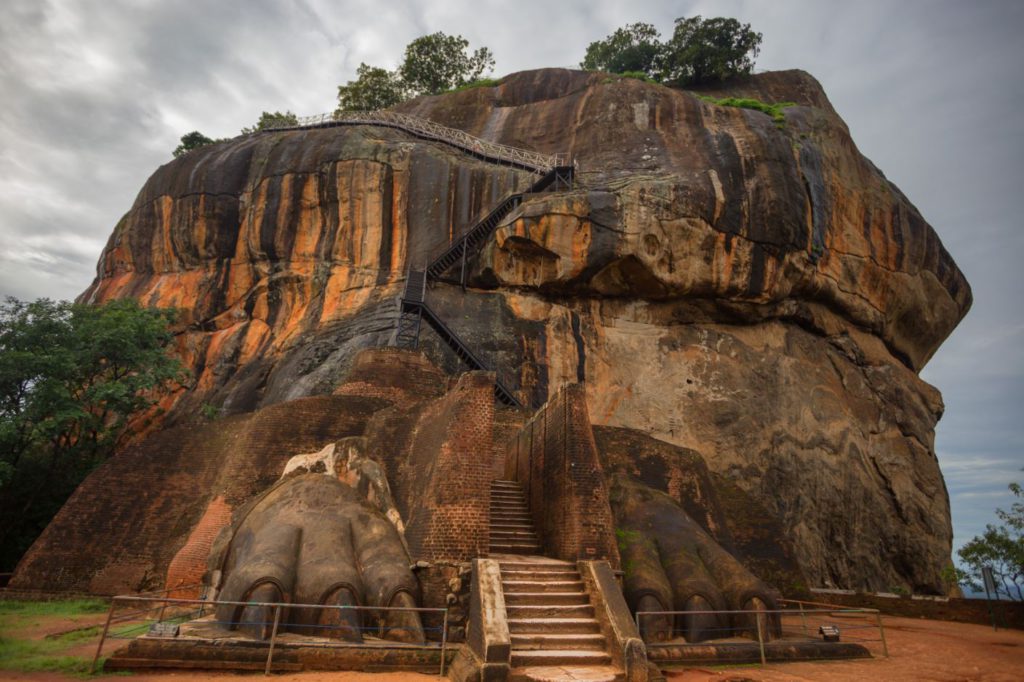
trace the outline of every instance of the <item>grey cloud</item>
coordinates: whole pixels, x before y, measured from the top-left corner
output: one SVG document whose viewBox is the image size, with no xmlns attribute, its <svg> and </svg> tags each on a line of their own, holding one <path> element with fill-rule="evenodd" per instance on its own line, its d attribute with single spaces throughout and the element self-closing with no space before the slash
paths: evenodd
<svg viewBox="0 0 1024 682">
<path fill-rule="evenodd" d="M 0 294 L 73 298 L 90 283 L 101 246 L 151 171 L 166 161 L 181 135 L 196 128 L 213 137 L 232 136 L 265 110 L 290 109 L 303 115 L 332 110 L 338 85 L 353 77 L 359 62 L 395 67 L 407 42 L 437 29 L 465 35 L 474 46 L 488 45 L 496 55 L 498 75 L 528 68 L 577 65 L 589 43 L 634 20 L 651 22 L 668 36 L 675 18 L 694 14 L 734 16 L 765 33 L 759 69 L 803 68 L 819 78 L 859 146 L 909 197 L 936 229 L 974 287 L 974 310 L 922 373 L 944 392 L 947 409 L 935 445 L 947 475 L 958 543 L 982 529 L 997 505 L 1007 506 L 1006 482 L 1023 476 L 1024 414 L 1024 283 L 1017 264 L 1024 247 L 1018 208 L 1024 147 L 1024 52 L 1017 47 L 1024 6 L 1020 2 L 884 1 L 857 2 L 718 0 L 667 2 L 453 0 L 380 2 L 376 0 L 226 0 L 222 2 L 5 0 L 0 9 Z"/>
</svg>

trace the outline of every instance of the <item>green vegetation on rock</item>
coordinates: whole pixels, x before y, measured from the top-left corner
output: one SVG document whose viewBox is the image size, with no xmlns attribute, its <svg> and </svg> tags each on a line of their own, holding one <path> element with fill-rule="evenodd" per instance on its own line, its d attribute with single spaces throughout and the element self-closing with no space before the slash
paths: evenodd
<svg viewBox="0 0 1024 682">
<path fill-rule="evenodd" d="M 662 44 L 658 30 L 650 24 L 634 23 L 619 29 L 603 40 L 591 43 L 581 64 L 582 69 L 623 74 L 643 73 L 650 81 L 675 86 L 688 86 L 725 80 L 733 76 L 751 74 L 763 35 L 752 30 L 749 24 L 742 24 L 735 19 L 721 17 L 705 19 L 699 16 L 677 19 L 672 37 Z"/>
<path fill-rule="evenodd" d="M 495 62 L 489 49 L 484 46 L 468 53 L 469 42 L 460 35 L 450 36 L 441 31 L 415 39 L 406 47 L 403 61 L 396 71 L 391 71 L 362 63 L 357 71 L 357 78 L 338 88 L 338 111 L 385 109 L 417 95 L 432 95 L 478 87 L 488 87 L 498 84 L 495 80 L 482 78 L 483 74 L 493 68 Z"/>
<path fill-rule="evenodd" d="M 785 123 L 785 118 L 783 112 L 785 108 L 796 106 L 795 102 L 766 103 L 756 99 L 748 98 L 739 98 L 729 97 L 718 99 L 709 96 L 701 95 L 697 96 L 702 100 L 715 105 L 749 109 L 762 112 L 769 115 L 777 123 Z"/>
<path fill-rule="evenodd" d="M 298 124 L 298 119 L 297 115 L 290 111 L 282 112 L 276 111 L 272 113 L 271 112 L 263 111 L 255 126 L 242 128 L 241 134 L 249 134 L 264 130 L 285 127 L 294 126 Z"/>
</svg>

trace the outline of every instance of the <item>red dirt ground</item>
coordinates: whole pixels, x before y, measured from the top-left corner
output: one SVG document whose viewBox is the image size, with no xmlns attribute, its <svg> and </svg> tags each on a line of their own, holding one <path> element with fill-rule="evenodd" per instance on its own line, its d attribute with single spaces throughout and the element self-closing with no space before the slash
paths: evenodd
<svg viewBox="0 0 1024 682">
<path fill-rule="evenodd" d="M 986 682 L 1018 682 L 1024 679 L 1024 631 L 1010 630 L 993 631 L 991 627 L 936 621 L 892 617 L 885 619 L 885 628 L 891 656 L 887 659 L 838 662 L 797 663 L 715 669 L 691 668 L 667 671 L 669 682 L 823 681 L 851 682 L 864 680 L 958 682 L 966 680 L 978 680 Z M 406 673 L 329 672 L 325 673 L 278 674 L 273 675 L 274 682 L 428 682 L 437 676 Z M 181 682 L 187 680 L 200 680 L 214 682 L 263 678 L 258 674 L 169 672 L 133 675 L 97 676 L 97 680 L 127 680 L 141 682 Z M 79 678 L 56 673 L 23 673 L 0 670 L 0 680 L 16 682 L 70 682 Z M 83 655 L 87 645 L 76 647 L 75 654 Z M 50 627 L 50 631 L 59 631 L 61 627 Z"/>
</svg>

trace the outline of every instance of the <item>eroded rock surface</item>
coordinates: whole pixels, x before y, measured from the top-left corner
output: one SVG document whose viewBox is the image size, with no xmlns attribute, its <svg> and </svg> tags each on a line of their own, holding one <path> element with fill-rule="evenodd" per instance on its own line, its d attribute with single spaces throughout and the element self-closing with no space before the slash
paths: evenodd
<svg viewBox="0 0 1024 682">
<path fill-rule="evenodd" d="M 802 72 L 765 73 L 714 92 L 794 102 L 781 129 L 760 112 L 715 106 L 683 92 L 626 79 L 556 69 L 514 74 L 499 86 L 416 100 L 400 108 L 496 141 L 545 152 L 572 152 L 581 166 L 576 190 L 533 196 L 514 212 L 472 263 L 469 291 L 437 284 L 427 293 L 431 306 L 528 401 L 539 405 L 564 383 L 587 381 L 590 417 L 598 424 L 632 429 L 701 454 L 712 472 L 778 518 L 811 585 L 939 591 L 951 540 L 948 500 L 933 448 L 934 426 L 943 409 L 939 394 L 916 374 L 970 307 L 970 288 L 939 240 L 911 203 L 859 152 L 816 81 Z M 230 413 L 335 390 L 358 349 L 386 343 L 394 330 L 395 302 L 406 268 L 422 265 L 505 194 L 529 185 L 528 173 L 483 163 L 445 146 L 376 127 L 343 127 L 259 135 L 216 145 L 170 163 L 154 173 L 113 235 L 100 262 L 98 279 L 82 297 L 96 301 L 125 296 L 186 309 L 179 346 L 198 377 L 195 389 L 176 397 L 171 422 L 208 401 Z M 427 336 L 427 350 L 450 371 L 458 364 Z"/>
</svg>

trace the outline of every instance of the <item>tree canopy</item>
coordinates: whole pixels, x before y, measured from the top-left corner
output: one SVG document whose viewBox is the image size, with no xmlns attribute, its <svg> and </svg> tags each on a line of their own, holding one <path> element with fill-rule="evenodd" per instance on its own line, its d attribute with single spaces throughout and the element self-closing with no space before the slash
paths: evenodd
<svg viewBox="0 0 1024 682">
<path fill-rule="evenodd" d="M 0 307 L 0 565 L 9 571 L 87 473 L 115 450 L 126 436 L 131 415 L 153 404 L 163 391 L 183 376 L 182 366 L 168 352 L 172 337 L 168 329 L 173 312 L 143 308 L 130 299 L 95 306 L 42 299 L 25 303 L 9 297 Z"/>
<path fill-rule="evenodd" d="M 399 103 L 407 98 L 407 88 L 398 74 L 379 67 L 373 67 L 362 62 L 357 70 L 357 78 L 338 88 L 338 96 L 339 110 L 352 111 L 368 111 L 386 109 Z"/>
<path fill-rule="evenodd" d="M 282 112 L 276 111 L 272 113 L 271 112 L 263 111 L 255 125 L 251 127 L 244 127 L 241 131 L 242 134 L 249 134 L 264 130 L 276 128 L 294 126 L 298 124 L 298 119 L 297 115 L 290 111 Z"/>
<path fill-rule="evenodd" d="M 642 23 L 634 23 L 618 29 L 604 40 L 591 43 L 581 64 L 582 69 L 594 71 L 604 71 L 612 73 L 641 72 L 653 79 L 659 79 L 663 47 L 660 41 L 660 34 L 653 25 Z"/>
<path fill-rule="evenodd" d="M 180 144 L 172 151 L 175 158 L 179 157 L 193 150 L 216 143 L 218 141 L 210 138 L 198 131 L 193 131 L 183 135 L 180 139 Z"/>
<path fill-rule="evenodd" d="M 417 39 L 406 47 L 403 61 L 398 71 L 401 78 L 409 90 L 417 94 L 436 94 L 465 85 L 478 79 L 493 67 L 495 62 L 489 49 L 485 47 L 478 48 L 471 55 L 467 51 L 469 42 L 461 36 L 449 36 L 440 31 Z"/>
<path fill-rule="evenodd" d="M 338 111 L 385 109 L 411 97 L 426 94 L 436 94 L 467 85 L 479 79 L 494 66 L 494 59 L 489 49 L 484 46 L 468 53 L 469 42 L 460 35 L 450 36 L 441 31 L 415 39 L 406 47 L 403 60 L 397 70 L 391 71 L 362 63 L 357 71 L 357 78 L 338 88 Z"/>
<path fill-rule="evenodd" d="M 983 591 L 982 568 L 987 565 L 993 570 L 997 592 L 1001 595 L 1017 601 L 1024 601 L 1024 502 L 1016 500 L 1009 510 L 997 509 L 996 514 L 1002 523 L 998 525 L 988 524 L 983 534 L 975 537 L 959 549 L 957 553 L 965 569 L 959 573 L 960 583 L 978 592 Z M 1010 483 L 1009 488 L 1018 500 L 1022 499 L 1022 487 L 1017 483 Z"/>
<path fill-rule="evenodd" d="M 751 73 L 763 35 L 752 30 L 750 24 L 742 24 L 736 19 L 719 17 L 706 19 L 696 16 L 676 19 L 673 34 L 669 40 L 660 43 L 660 35 L 652 25 L 641 23 L 631 24 L 617 30 L 605 39 L 589 44 L 581 67 L 588 70 L 601 70 L 613 73 L 641 72 L 651 79 L 670 85 L 680 86 L 693 85 L 723 80 L 732 76 Z"/>
</svg>

